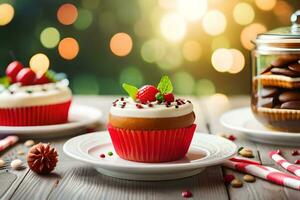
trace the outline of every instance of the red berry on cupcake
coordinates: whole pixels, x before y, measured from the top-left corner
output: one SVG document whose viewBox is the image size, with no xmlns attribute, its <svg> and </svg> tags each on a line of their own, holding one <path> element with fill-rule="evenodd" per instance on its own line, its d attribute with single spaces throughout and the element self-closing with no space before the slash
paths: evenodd
<svg viewBox="0 0 300 200">
<path fill-rule="evenodd" d="M 38 85 L 39 84 L 46 84 L 51 82 L 45 74 L 39 77 L 36 77 L 34 81 L 34 84 Z"/>
<path fill-rule="evenodd" d="M 169 103 L 174 102 L 174 95 L 171 93 L 166 94 L 164 96 L 164 100 Z"/>
<path fill-rule="evenodd" d="M 22 68 L 24 69 L 20 70 L 16 77 L 16 81 L 20 83 L 22 84 L 20 85 L 33 85 L 34 83 L 35 78 L 36 80 L 36 74 L 29 68 Z"/>
<path fill-rule="evenodd" d="M 158 92 L 159 92 L 155 86 L 150 85 L 146 85 L 142 87 L 138 90 L 136 98 L 139 100 L 140 100 L 141 103 L 146 104 L 147 102 L 151 102 L 156 101 L 156 97 L 155 97 Z"/>
<path fill-rule="evenodd" d="M 8 78 L 9 78 L 11 83 L 15 83 L 17 81 L 16 79 L 17 75 L 23 68 L 23 66 L 21 62 L 17 61 L 15 61 L 11 62 L 7 67 L 6 70 L 6 74 Z"/>
</svg>

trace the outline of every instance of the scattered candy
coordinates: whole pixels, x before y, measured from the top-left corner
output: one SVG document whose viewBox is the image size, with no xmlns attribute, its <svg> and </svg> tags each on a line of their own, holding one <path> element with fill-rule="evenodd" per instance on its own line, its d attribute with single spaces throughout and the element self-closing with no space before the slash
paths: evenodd
<svg viewBox="0 0 300 200">
<path fill-rule="evenodd" d="M 243 180 L 247 182 L 255 182 L 256 180 L 256 178 L 254 176 L 247 174 L 245 176 L 244 174 Z"/>
<path fill-rule="evenodd" d="M 299 155 L 299 151 L 297 150 L 292 150 L 291 154 L 294 156 L 295 156 Z"/>
<path fill-rule="evenodd" d="M 16 159 L 12 161 L 10 165 L 11 165 L 12 169 L 17 170 L 21 169 L 21 168 L 23 164 L 23 163 L 20 159 Z"/>
<path fill-rule="evenodd" d="M 238 188 L 243 186 L 243 184 L 240 180 L 236 178 L 237 179 L 232 180 L 231 183 L 232 187 L 234 187 Z"/>
<path fill-rule="evenodd" d="M 15 83 L 16 81 L 16 77 L 19 72 L 23 69 L 23 67 L 22 63 L 21 63 L 18 61 L 14 61 L 12 62 L 8 65 L 6 69 L 6 74 L 8 78 L 9 76 L 9 78 L 11 82 L 11 83 Z"/>
<path fill-rule="evenodd" d="M 229 135 L 228 138 L 229 140 L 234 141 L 236 140 L 236 137 L 233 135 Z"/>
<path fill-rule="evenodd" d="M 0 160 L 0 168 L 4 167 L 5 165 L 5 161 L 1 159 Z"/>
<path fill-rule="evenodd" d="M 17 154 L 20 155 L 24 155 L 25 154 L 23 150 L 21 149 L 17 151 Z"/>
<path fill-rule="evenodd" d="M 224 183 L 227 185 L 230 183 L 231 183 L 231 181 L 235 179 L 235 176 L 231 174 L 227 174 L 229 175 L 225 175 L 223 178 Z"/>
<path fill-rule="evenodd" d="M 110 151 L 109 153 L 108 151 L 108 155 L 111 156 L 113 155 L 113 152 Z"/>
<path fill-rule="evenodd" d="M 241 156 L 249 158 L 253 158 L 254 157 L 253 153 L 251 149 L 244 148 L 242 149 L 238 152 Z"/>
<path fill-rule="evenodd" d="M 182 197 L 187 198 L 188 198 L 192 197 L 192 193 L 191 192 L 187 190 L 188 191 L 183 191 L 182 193 Z"/>
<path fill-rule="evenodd" d="M 30 147 L 34 145 L 36 143 L 32 140 L 28 140 L 23 144 L 27 147 Z"/>
<path fill-rule="evenodd" d="M 297 161 L 296 159 L 294 163 L 296 164 L 300 164 L 300 160 L 298 159 Z"/>
<path fill-rule="evenodd" d="M 281 155 L 281 150 L 279 149 L 275 152 L 280 155 Z"/>
<path fill-rule="evenodd" d="M 100 158 L 105 158 L 105 155 L 104 154 L 100 154 Z"/>
</svg>

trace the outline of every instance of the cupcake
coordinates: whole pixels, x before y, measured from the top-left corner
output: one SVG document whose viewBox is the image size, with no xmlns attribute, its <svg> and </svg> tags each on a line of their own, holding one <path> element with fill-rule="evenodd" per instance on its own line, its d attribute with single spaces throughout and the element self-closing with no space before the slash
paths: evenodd
<svg viewBox="0 0 300 200">
<path fill-rule="evenodd" d="M 36 73 L 29 68 L 24 68 L 20 62 L 14 61 L 6 68 L 6 76 L 0 79 L 0 126 L 26 126 L 49 125 L 66 123 L 68 119 L 68 113 L 72 98 L 72 93 L 68 86 L 68 81 L 62 73 L 56 73 L 50 70 L 43 74 L 38 76 Z"/>
<path fill-rule="evenodd" d="M 195 115 L 193 111 L 193 106 L 190 100 L 176 99 L 172 93 L 173 89 L 171 82 L 167 76 L 163 76 L 157 87 L 150 85 L 145 85 L 139 89 L 128 84 L 123 84 L 123 87 L 130 97 L 120 98 L 114 101 L 110 111 L 108 129 L 114 147 L 116 152 L 121 158 L 132 161 L 153 163 L 173 161 L 178 160 L 184 157 L 188 150 L 194 134 L 196 126 L 194 123 L 195 119 Z"/>
</svg>

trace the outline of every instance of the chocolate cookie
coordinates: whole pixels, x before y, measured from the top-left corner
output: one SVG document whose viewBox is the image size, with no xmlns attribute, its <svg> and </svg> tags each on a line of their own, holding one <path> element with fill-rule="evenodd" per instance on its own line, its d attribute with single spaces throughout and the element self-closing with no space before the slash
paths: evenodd
<svg viewBox="0 0 300 200">
<path fill-rule="evenodd" d="M 283 68 L 272 68 L 271 71 L 273 74 L 283 75 L 291 77 L 296 77 L 300 76 L 300 73 L 293 71 L 289 69 Z"/>
<path fill-rule="evenodd" d="M 288 101 L 290 102 L 286 102 L 281 105 L 282 110 L 283 109 L 287 109 L 300 110 L 300 101 Z"/>
<path fill-rule="evenodd" d="M 261 93 L 262 94 L 260 94 L 262 98 L 272 97 L 276 96 L 279 92 L 279 89 L 274 87 L 264 87 L 260 89 Z"/>
<path fill-rule="evenodd" d="M 288 67 L 290 70 L 300 73 L 300 64 L 298 63 L 292 63 L 294 64 L 290 64 Z"/>
<path fill-rule="evenodd" d="M 273 104 L 274 98 L 270 97 L 268 98 L 263 98 L 259 99 L 258 104 L 259 107 L 272 108 L 273 106 Z"/>
<path fill-rule="evenodd" d="M 296 62 L 300 59 L 300 56 L 298 55 L 283 55 L 285 56 L 281 56 L 279 57 L 271 63 L 272 66 L 277 67 L 285 67 L 290 64 Z"/>
<path fill-rule="evenodd" d="M 288 92 L 283 92 L 283 93 L 279 95 L 279 100 L 282 102 L 295 101 L 299 100 L 300 102 L 300 92 L 294 91 L 286 91 Z"/>
</svg>

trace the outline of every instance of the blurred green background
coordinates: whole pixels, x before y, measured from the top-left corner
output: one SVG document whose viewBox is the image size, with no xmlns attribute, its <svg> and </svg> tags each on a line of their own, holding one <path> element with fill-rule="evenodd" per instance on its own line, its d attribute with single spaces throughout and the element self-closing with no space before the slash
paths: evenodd
<svg viewBox="0 0 300 200">
<path fill-rule="evenodd" d="M 128 1 L 116 0 L 85 0 L 77 1 L 41 0 L 14 1 L 0 0 L 0 72 L 3 76 L 7 64 L 15 58 L 27 66 L 31 57 L 39 52 L 48 56 L 51 69 L 68 74 L 71 83 L 71 87 L 76 94 L 118 94 L 123 92 L 120 86 L 124 81 L 137 86 L 145 84 L 156 84 L 162 75 L 166 74 L 171 77 L 177 94 L 209 95 L 216 93 L 223 93 L 228 95 L 249 93 L 250 89 L 251 68 L 249 64 L 250 49 L 254 47 L 250 42 L 257 34 L 277 27 L 290 25 L 290 15 L 299 8 L 299 1 L 267 0 L 132 0 Z"/>
</svg>

